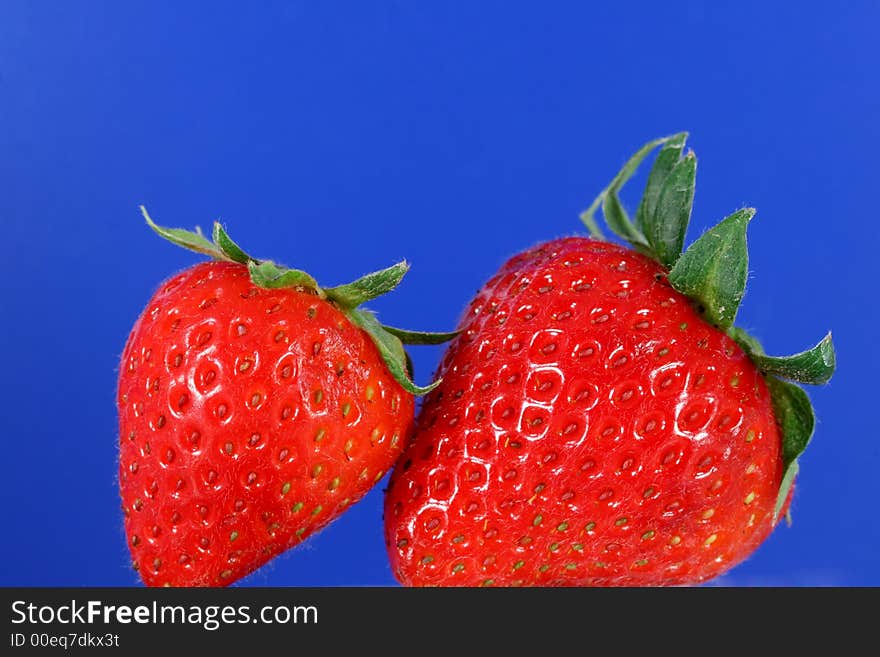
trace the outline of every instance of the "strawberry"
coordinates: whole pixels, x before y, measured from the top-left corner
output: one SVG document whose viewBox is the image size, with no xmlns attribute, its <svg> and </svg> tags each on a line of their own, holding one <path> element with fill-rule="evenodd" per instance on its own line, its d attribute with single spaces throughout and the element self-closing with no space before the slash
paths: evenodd
<svg viewBox="0 0 880 657">
<path fill-rule="evenodd" d="M 216 258 L 185 270 L 162 284 L 133 327 L 122 355 L 118 384 L 120 453 L 119 480 L 125 528 L 135 569 L 147 585 L 228 585 L 327 525 L 376 484 L 395 462 L 411 429 L 415 395 L 428 391 L 412 383 L 401 341 L 429 343 L 445 339 L 442 334 L 419 334 L 383 326 L 359 305 L 394 288 L 408 269 L 406 262 L 335 288 L 321 288 L 309 274 L 251 258 L 234 243 L 217 222 L 211 243 L 199 233 L 158 227 L 142 209 L 149 226 L 171 242 Z"/>
<path fill-rule="evenodd" d="M 685 133 L 646 144 L 628 163 L 582 218 L 593 236 L 554 239 L 514 256 L 484 285 L 468 307 L 439 367 L 442 384 L 426 397 L 417 419 L 414 437 L 392 473 L 385 504 L 386 541 L 393 571 L 402 584 L 479 586 L 552 585 L 584 586 L 693 584 L 713 578 L 745 559 L 765 540 L 787 509 L 800 455 L 813 433 L 814 415 L 805 391 L 787 380 L 820 385 L 830 379 L 835 363 L 830 334 L 811 350 L 783 359 L 767 356 L 754 338 L 733 326 L 747 274 L 746 228 L 754 210 L 736 211 L 682 252 L 693 196 L 696 162 L 693 152 L 683 156 Z M 617 193 L 641 161 L 660 145 L 634 222 L 623 208 Z M 604 241 L 593 216 L 600 205 L 609 228 L 630 244 L 627 248 Z"/>
</svg>

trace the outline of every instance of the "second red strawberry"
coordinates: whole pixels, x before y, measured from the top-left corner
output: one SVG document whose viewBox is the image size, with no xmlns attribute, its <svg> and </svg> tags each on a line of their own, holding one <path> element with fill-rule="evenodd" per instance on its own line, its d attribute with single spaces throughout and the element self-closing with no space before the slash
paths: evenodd
<svg viewBox="0 0 880 657">
<path fill-rule="evenodd" d="M 396 466 L 386 495 L 385 516 L 387 548 L 395 576 L 406 585 L 508 586 L 531 585 L 589 586 L 693 584 L 715 577 L 748 557 L 765 540 L 789 506 L 800 455 L 813 435 L 814 417 L 807 395 L 789 380 L 816 384 L 828 381 L 835 366 L 830 335 L 811 350 L 786 358 L 767 357 L 756 340 L 733 325 L 747 275 L 746 228 L 754 210 L 736 211 L 682 252 L 693 196 L 696 159 L 683 153 L 684 133 L 647 144 L 626 165 L 583 217 L 593 237 L 553 240 L 514 256 L 487 282 L 467 308 L 437 373 L 443 383 L 425 399 L 414 439 Z M 661 145 L 634 220 L 623 209 L 617 193 L 647 154 Z M 607 224 L 630 248 L 605 243 L 592 214 L 601 205 Z"/>
</svg>

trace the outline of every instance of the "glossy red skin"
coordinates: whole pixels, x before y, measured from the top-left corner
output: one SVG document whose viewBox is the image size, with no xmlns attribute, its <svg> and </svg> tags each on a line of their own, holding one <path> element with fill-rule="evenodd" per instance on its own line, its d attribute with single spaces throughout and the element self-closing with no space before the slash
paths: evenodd
<svg viewBox="0 0 880 657">
<path fill-rule="evenodd" d="M 659 264 L 628 249 L 580 237 L 547 242 L 513 258 L 476 294 L 458 327 L 464 332 L 449 346 L 438 372 L 444 381 L 426 400 L 417 420 L 416 435 L 393 472 L 385 504 L 386 539 L 393 572 L 403 585 L 514 586 L 518 585 L 591 586 L 692 584 L 710 579 L 748 557 L 771 532 L 774 506 L 783 471 L 779 434 L 765 381 L 737 344 L 701 319 L 688 300 L 670 287 Z"/>
<path fill-rule="evenodd" d="M 126 531 L 134 565 L 147 585 L 212 586 L 228 585 L 322 528 L 360 498 L 386 473 L 399 455 L 412 424 L 414 401 L 389 374 L 372 341 L 334 306 L 310 293 L 292 290 L 266 290 L 252 285 L 246 268 L 234 263 L 210 262 L 194 266 L 164 283 L 133 327 L 122 357 L 118 387 L 120 442 L 119 480 Z"/>
</svg>

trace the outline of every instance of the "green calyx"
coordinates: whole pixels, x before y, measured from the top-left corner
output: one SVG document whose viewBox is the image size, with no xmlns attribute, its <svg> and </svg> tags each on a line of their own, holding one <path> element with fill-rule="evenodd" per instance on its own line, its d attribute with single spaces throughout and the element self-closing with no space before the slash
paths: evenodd
<svg viewBox="0 0 880 657">
<path fill-rule="evenodd" d="M 412 382 L 412 365 L 403 345 L 440 344 L 455 337 L 458 332 L 438 333 L 410 331 L 383 325 L 376 318 L 374 313 L 362 307 L 363 304 L 393 290 L 401 281 L 410 266 L 405 260 L 383 270 L 370 273 L 350 283 L 323 289 L 313 277 L 301 270 L 287 268 L 270 260 L 259 260 L 250 256 L 231 239 L 219 222 L 214 222 L 210 241 L 197 229 L 193 231 L 176 228 L 165 228 L 154 223 L 144 207 L 140 206 L 141 213 L 149 226 L 162 237 L 177 245 L 213 258 L 242 264 L 247 267 L 254 285 L 268 289 L 290 288 L 313 294 L 335 305 L 353 324 L 367 333 L 377 348 L 388 370 L 405 390 L 415 395 L 424 395 L 442 382 L 438 380 L 423 388 Z"/>
<path fill-rule="evenodd" d="M 811 349 L 786 357 L 768 356 L 755 338 L 733 324 L 745 291 L 748 272 L 747 227 L 755 212 L 751 207 L 738 210 L 707 231 L 685 250 L 684 243 L 692 208 L 695 186 L 696 158 L 692 151 L 683 154 L 687 133 L 683 132 L 649 142 L 634 154 L 580 218 L 595 239 L 605 240 L 594 215 L 601 208 L 607 228 L 638 251 L 656 260 L 667 270 L 669 285 L 689 297 L 706 320 L 732 337 L 744 350 L 763 374 L 770 392 L 776 420 L 782 434 L 783 477 L 774 512 L 774 525 L 782 509 L 798 471 L 798 459 L 811 440 L 815 426 L 815 415 L 807 393 L 795 383 L 818 385 L 828 383 L 837 363 L 830 333 Z M 630 218 L 618 196 L 622 187 L 635 173 L 641 163 L 659 147 L 634 219 Z"/>
</svg>

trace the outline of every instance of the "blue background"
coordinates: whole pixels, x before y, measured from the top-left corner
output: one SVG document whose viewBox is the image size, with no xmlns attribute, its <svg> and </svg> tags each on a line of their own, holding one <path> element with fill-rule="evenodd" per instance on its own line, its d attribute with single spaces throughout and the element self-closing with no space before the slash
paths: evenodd
<svg viewBox="0 0 880 657">
<path fill-rule="evenodd" d="M 726 584 L 879 585 L 880 523 L 874 510 L 880 445 L 874 393 L 878 368 L 876 154 L 880 151 L 877 29 L 880 3 L 792 3 L 234 2 L 4 2 L 0 3 L 0 225 L 2 229 L 0 419 L 0 585 L 128 585 L 139 581 L 129 568 L 116 487 L 115 370 L 128 330 L 159 282 L 198 258 L 155 238 L 143 224 L 136 205 L 145 203 L 159 224 L 207 227 L 218 216 L 251 252 L 306 269 L 326 284 L 339 283 L 407 256 L 414 266 L 400 290 L 373 304 L 388 323 L 441 330 L 451 328 L 470 296 L 507 256 L 539 241 L 580 231 L 577 216 L 635 148 L 655 137 L 686 129 L 701 163 L 690 239 L 744 204 L 759 208 L 750 230 L 752 274 L 739 323 L 755 331 L 775 354 L 799 351 L 833 328 L 840 367 L 830 386 L 811 392 L 821 424 L 803 460 L 792 528 L 779 528 L 750 560 L 719 581 Z M 381 486 L 324 532 L 242 582 L 255 585 L 372 585 L 393 583 L 381 536 Z M 426 382 L 439 359 L 439 348 L 416 348 L 417 379 Z M 643 177 L 624 195 L 633 206 Z"/>
</svg>

